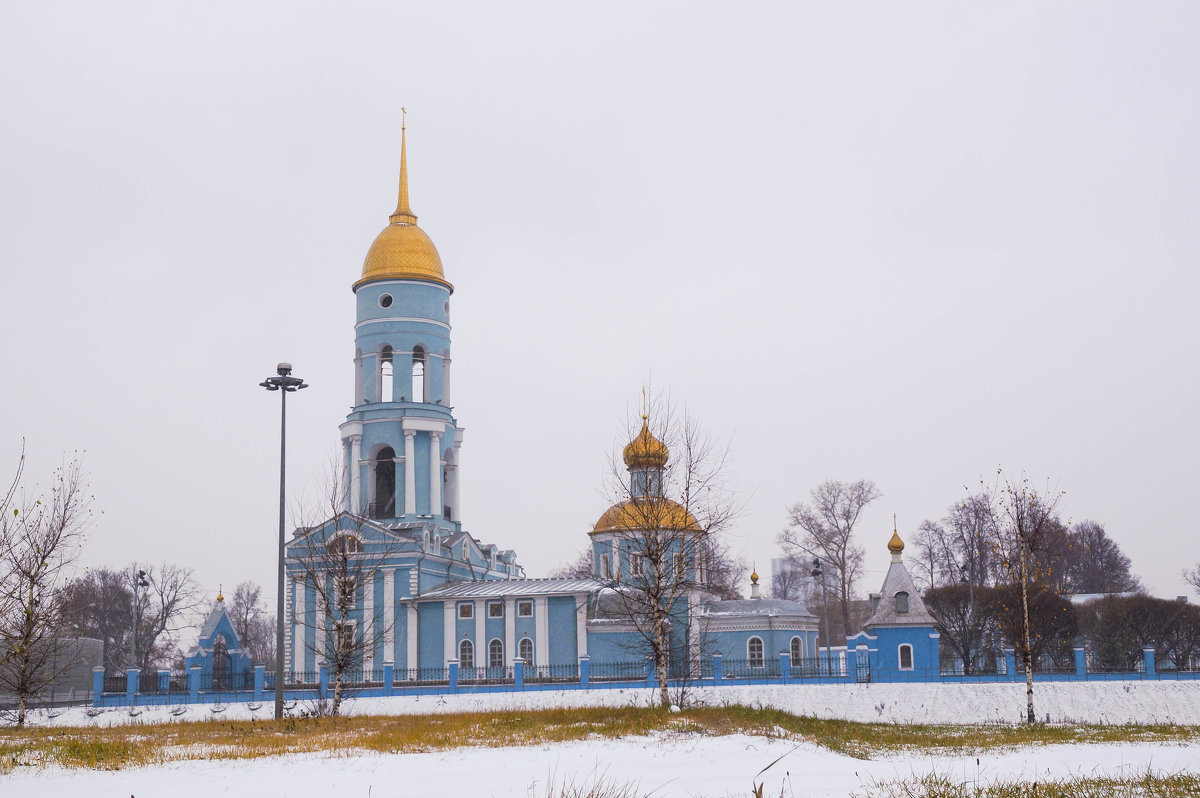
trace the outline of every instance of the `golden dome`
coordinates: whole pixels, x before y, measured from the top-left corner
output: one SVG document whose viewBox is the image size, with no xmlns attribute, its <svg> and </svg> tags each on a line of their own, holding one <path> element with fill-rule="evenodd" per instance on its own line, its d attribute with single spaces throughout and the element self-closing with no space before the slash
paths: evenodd
<svg viewBox="0 0 1200 798">
<path fill-rule="evenodd" d="M 355 289 L 367 282 L 384 279 L 415 279 L 436 282 L 453 290 L 453 286 L 446 281 L 439 253 L 429 236 L 416 225 L 417 217 L 409 207 L 406 155 L 405 127 L 402 126 L 402 147 L 398 206 L 389 219 L 390 224 L 381 231 L 372 244 L 365 259 L 361 279 L 354 284 Z"/>
<path fill-rule="evenodd" d="M 646 469 L 655 468 L 660 469 L 664 467 L 669 457 L 669 451 L 667 447 L 653 436 L 648 429 L 647 416 L 643 414 L 643 426 L 640 433 L 623 449 L 623 458 L 626 465 L 631 469 Z"/>
<path fill-rule="evenodd" d="M 594 525 L 593 533 L 613 531 L 618 532 L 627 532 L 652 529 L 701 532 L 700 527 L 695 518 L 683 507 L 670 499 L 660 498 L 632 499 L 620 502 L 607 510 Z"/>
<path fill-rule="evenodd" d="M 889 541 L 888 546 L 889 551 L 895 554 L 900 554 L 903 550 L 905 545 L 899 536 L 897 531 L 894 530 L 893 535 Z"/>
</svg>

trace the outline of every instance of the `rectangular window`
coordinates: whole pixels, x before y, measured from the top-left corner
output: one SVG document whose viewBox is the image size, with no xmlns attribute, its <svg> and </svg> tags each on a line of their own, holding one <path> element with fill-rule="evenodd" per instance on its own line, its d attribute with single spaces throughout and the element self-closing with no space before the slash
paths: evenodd
<svg viewBox="0 0 1200 798">
<path fill-rule="evenodd" d="M 464 603 L 458 605 L 458 617 L 461 619 L 469 619 L 473 618 L 473 613 L 474 607 L 473 603 Z"/>
<path fill-rule="evenodd" d="M 517 613 L 518 617 L 533 617 L 533 601 L 519 601 L 517 604 Z"/>
<path fill-rule="evenodd" d="M 609 555 L 604 553 L 601 557 L 601 573 L 603 578 L 608 579 L 612 579 L 612 570 Z"/>
<path fill-rule="evenodd" d="M 631 575 L 639 577 L 643 575 L 643 570 L 644 556 L 639 554 L 632 554 L 630 560 Z"/>
<path fill-rule="evenodd" d="M 488 604 L 488 617 L 493 618 L 502 618 L 504 615 L 504 602 L 492 602 Z"/>
</svg>

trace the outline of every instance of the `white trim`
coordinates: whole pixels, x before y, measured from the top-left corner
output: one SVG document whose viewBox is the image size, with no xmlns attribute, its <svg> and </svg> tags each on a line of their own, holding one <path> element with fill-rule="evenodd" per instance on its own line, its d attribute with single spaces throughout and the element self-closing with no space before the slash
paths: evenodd
<svg viewBox="0 0 1200 798">
<path fill-rule="evenodd" d="M 504 659 L 504 641 L 497 637 L 489 640 L 487 644 L 487 668 L 498 667 L 504 667 L 505 660 Z M 497 642 L 501 644 L 501 661 L 499 666 L 493 666 L 491 662 L 491 650 L 492 644 Z"/>
<path fill-rule="evenodd" d="M 455 659 L 457 655 L 456 626 L 456 603 L 452 600 L 444 601 L 444 622 L 443 635 L 444 661 Z"/>
<path fill-rule="evenodd" d="M 587 595 L 576 595 L 575 600 L 576 628 L 577 648 L 577 656 L 580 657 L 586 656 L 588 652 L 587 639 Z"/>
<path fill-rule="evenodd" d="M 788 652 L 790 657 L 794 660 L 799 659 L 804 659 L 806 654 L 806 649 L 807 647 L 805 637 L 802 635 L 793 635 L 789 640 Z M 800 645 L 799 650 L 799 658 L 796 655 L 793 644 L 795 641 L 799 641 Z"/>
<path fill-rule="evenodd" d="M 372 572 L 369 578 L 363 586 L 364 593 L 363 604 L 363 667 L 364 671 L 371 671 L 374 667 L 375 620 L 374 609 L 374 589 L 375 585 L 374 572 Z"/>
<path fill-rule="evenodd" d="M 384 649 L 383 655 L 385 662 L 395 662 L 395 625 L 396 621 L 395 614 L 395 583 L 399 569 L 393 568 L 384 571 L 384 627 L 383 631 Z"/>
<path fill-rule="evenodd" d="M 506 662 L 512 662 L 516 657 L 515 622 L 516 615 L 515 610 L 515 598 L 510 597 L 504 600 L 505 605 L 504 624 L 505 631 L 504 637 L 506 652 Z"/>
<path fill-rule="evenodd" d="M 418 417 L 406 416 L 401 419 L 401 427 L 404 432 L 416 431 L 433 432 L 441 434 L 445 434 L 447 428 L 451 426 L 449 422 L 440 420 Z M 385 419 L 394 422 L 395 419 Z"/>
<path fill-rule="evenodd" d="M 548 640 L 549 636 L 548 623 L 548 606 L 547 597 L 542 596 L 534 599 L 535 607 L 535 636 L 534 640 L 536 665 L 541 666 L 549 665 L 548 656 Z"/>
<path fill-rule="evenodd" d="M 415 323 L 428 324 L 445 329 L 448 333 L 452 329 L 450 323 L 419 317 L 378 317 L 374 318 L 366 319 L 356 322 L 354 328 L 356 331 L 373 324 L 394 323 L 398 322 L 403 323 Z"/>
<path fill-rule="evenodd" d="M 419 626 L 418 611 L 414 602 L 409 602 L 407 609 L 406 652 L 406 669 L 415 669 L 419 667 L 418 658 L 418 642 Z"/>
<path fill-rule="evenodd" d="M 476 620 L 475 633 L 475 640 L 477 644 L 477 649 L 480 641 L 486 640 L 486 601 L 482 599 L 476 599 L 474 612 Z"/>
<path fill-rule="evenodd" d="M 898 669 L 907 671 L 911 670 L 915 670 L 915 647 L 910 643 L 899 643 L 897 649 L 897 663 Z M 901 652 L 906 647 L 909 648 L 910 664 L 907 668 L 902 665 L 902 657 Z"/>
<path fill-rule="evenodd" d="M 520 641 L 517 642 L 517 657 L 520 657 L 520 642 L 525 640 L 529 640 L 534 649 L 534 657 L 536 658 L 541 654 L 535 640 L 531 638 L 526 634 L 522 636 Z M 534 664 L 526 661 L 526 664 Z"/>
</svg>

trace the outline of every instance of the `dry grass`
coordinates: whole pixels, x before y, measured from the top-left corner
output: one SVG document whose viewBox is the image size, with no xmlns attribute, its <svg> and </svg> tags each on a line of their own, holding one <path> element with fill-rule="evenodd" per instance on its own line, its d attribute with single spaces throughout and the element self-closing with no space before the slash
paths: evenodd
<svg viewBox="0 0 1200 798">
<path fill-rule="evenodd" d="M 295 718 L 278 721 L 210 721 L 98 728 L 0 729 L 0 774 L 21 766 L 59 765 L 70 768 L 113 769 L 194 759 L 245 759 L 301 752 L 326 752 L 336 756 L 369 751 L 385 753 L 436 751 L 465 746 L 513 746 L 662 733 L 720 735 L 741 733 L 808 741 L 851 756 L 868 758 L 877 752 L 916 750 L 967 754 L 991 748 L 1041 744 L 1124 741 L 1195 741 L 1200 738 L 1200 728 L 1171 726 L 1003 727 L 958 727 L 863 724 L 799 717 L 773 709 L 730 706 L 692 708 L 680 713 L 633 707 L 445 714 L 426 716 L 360 716 L 340 718 Z"/>
<path fill-rule="evenodd" d="M 936 775 L 870 786 L 861 794 L 862 798 L 1193 798 L 1200 793 L 1200 776 L 1186 773 L 1170 774 L 1158 774 L 1147 772 L 1140 775 L 1123 778 L 1093 778 L 1083 777 L 1035 782 L 1010 780 L 977 786 L 954 781 L 943 776 Z"/>
</svg>

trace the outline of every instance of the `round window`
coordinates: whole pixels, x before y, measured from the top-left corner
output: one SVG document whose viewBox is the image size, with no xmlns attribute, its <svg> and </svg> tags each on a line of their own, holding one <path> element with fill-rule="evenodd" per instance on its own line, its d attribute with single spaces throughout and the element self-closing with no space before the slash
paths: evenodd
<svg viewBox="0 0 1200 798">
<path fill-rule="evenodd" d="M 391 295 L 385 293 L 380 296 L 379 301 L 379 305 L 384 308 L 388 308 L 392 305 L 393 299 Z"/>
</svg>

